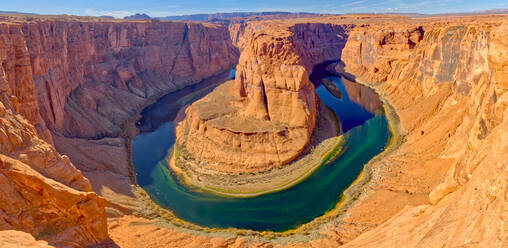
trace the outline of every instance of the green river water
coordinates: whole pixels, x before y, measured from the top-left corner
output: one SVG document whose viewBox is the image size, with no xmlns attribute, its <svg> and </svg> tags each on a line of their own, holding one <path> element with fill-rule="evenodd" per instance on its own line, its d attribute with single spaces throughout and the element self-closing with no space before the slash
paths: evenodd
<svg viewBox="0 0 508 248">
<path fill-rule="evenodd" d="M 309 222 L 333 209 L 342 198 L 342 194 L 354 181 L 359 175 L 366 163 L 376 155 L 383 151 L 390 135 L 386 118 L 381 110 L 379 99 L 369 88 L 356 84 L 346 84 L 340 77 L 326 76 L 326 78 L 334 83 L 341 92 L 341 98 L 334 97 L 322 84 L 316 86 L 316 91 L 322 102 L 336 113 L 343 129 L 345 138 L 344 151 L 341 156 L 320 167 L 303 181 L 288 189 L 251 198 L 235 198 L 220 196 L 204 192 L 194 192 L 179 184 L 174 175 L 169 169 L 164 159 L 174 142 L 173 127 L 173 120 L 179 108 L 200 98 L 220 82 L 198 84 L 167 95 L 143 111 L 141 119 L 137 123 L 141 133 L 132 140 L 132 156 L 138 184 L 145 189 L 152 199 L 162 207 L 170 210 L 179 218 L 202 226 L 216 228 L 235 228 L 257 230 L 283 231 L 295 228 L 302 224 Z"/>
</svg>

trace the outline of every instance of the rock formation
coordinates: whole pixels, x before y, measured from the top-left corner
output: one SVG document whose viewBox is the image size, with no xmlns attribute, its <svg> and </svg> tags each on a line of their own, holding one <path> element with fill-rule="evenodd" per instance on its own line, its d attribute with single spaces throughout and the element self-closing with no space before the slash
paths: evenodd
<svg viewBox="0 0 508 248">
<path fill-rule="evenodd" d="M 15 24 L 0 24 L 1 65 L 0 70 L 0 84 L 2 89 L 0 96 L 0 190 L 4 193 L 0 194 L 0 230 L 13 229 L 27 232 L 38 238 L 42 238 L 54 244 L 69 242 L 83 246 L 96 244 L 107 238 L 107 224 L 104 210 L 105 201 L 92 192 L 92 188 L 89 181 L 76 169 L 67 156 L 60 155 L 52 145 L 52 139 L 40 117 L 32 71 L 30 56 L 28 52 L 21 25 Z"/>
<path fill-rule="evenodd" d="M 113 241 L 124 247 L 198 246 L 235 247 L 333 247 L 345 244 L 349 247 L 441 247 L 464 246 L 505 247 L 507 158 L 508 53 L 506 16 L 419 18 L 360 15 L 252 22 L 226 28 L 207 24 L 146 21 L 124 21 L 69 17 L 0 17 L 0 203 L 0 241 L 2 245 L 73 246 L 96 245 L 108 237 L 108 228 Z M 159 225 L 146 217 L 132 217 L 122 204 L 135 202 L 130 187 L 128 156 L 125 137 L 118 137 L 123 131 L 123 123 L 152 97 L 184 86 L 227 69 L 236 62 L 237 52 L 228 37 L 238 37 L 233 42 L 243 50 L 235 79 L 186 109 L 186 117 L 176 131 L 199 139 L 208 152 L 198 152 L 196 141 L 180 140 L 194 156 L 211 161 L 221 158 L 224 164 L 239 163 L 255 169 L 281 164 L 292 159 L 305 144 L 315 123 L 316 97 L 307 77 L 313 65 L 328 60 L 342 60 L 334 68 L 335 72 L 372 86 L 393 108 L 399 118 L 392 123 L 403 133 L 404 143 L 375 162 L 365 174 L 371 177 L 360 196 L 341 217 L 312 231 L 323 235 L 304 243 L 273 244 L 264 239 L 236 237 L 227 238 L 188 232 Z M 110 207 L 121 209 L 107 223 L 104 209 L 107 201 L 91 192 L 91 188 L 107 197 Z M 231 148 L 237 153 L 223 157 L 225 150 Z M 76 167 L 85 169 L 83 174 L 90 177 L 90 183 Z"/>
<path fill-rule="evenodd" d="M 51 144 L 51 136 L 41 121 L 40 112 L 37 101 L 37 96 L 33 79 L 30 56 L 28 52 L 25 38 L 23 33 L 21 24 L 10 24 L 0 24 L 0 37 L 2 37 L 2 42 L 0 42 L 0 48 L 2 52 L 0 56 L 1 65 L 0 68 L 1 101 L 6 105 L 12 106 L 14 110 L 22 115 L 32 124 L 38 129 L 40 135 Z"/>
<path fill-rule="evenodd" d="M 326 236 L 309 242 L 287 245 L 291 247 L 332 247 L 344 244 L 348 247 L 439 247 L 468 246 L 503 247 L 507 242 L 504 234 L 506 199 L 507 158 L 506 136 L 507 76 L 507 25 L 502 23 L 505 17 L 487 16 L 452 19 L 422 19 L 416 20 L 398 19 L 380 23 L 376 18 L 360 17 L 353 20 L 321 20 L 327 22 L 362 24 L 351 28 L 341 57 L 342 63 L 336 66 L 335 71 L 357 81 L 371 84 L 393 107 L 401 120 L 393 122 L 400 126 L 405 142 L 399 147 L 372 165 L 372 180 L 367 184 L 367 189 L 337 224 L 326 224 L 320 230 Z M 241 238 L 219 241 L 230 244 L 249 243 Z M 204 239 L 202 243 L 220 242 L 216 239 Z M 185 237 L 186 241 L 199 237 Z M 261 245 L 253 241 L 252 246 Z"/>
<path fill-rule="evenodd" d="M 146 99 L 162 92 L 173 91 L 229 68 L 236 63 L 237 53 L 227 38 L 228 34 L 225 28 L 210 25 L 149 21 L 141 22 L 117 22 L 113 21 L 99 22 L 88 21 L 76 22 L 50 20 L 43 22 L 22 23 L 22 38 L 27 46 L 27 64 L 30 60 L 42 119 L 51 130 L 73 137 L 100 138 L 106 136 L 117 136 L 121 131 L 119 125 L 145 104 Z"/>
<path fill-rule="evenodd" d="M 107 238 L 106 216 L 104 211 L 105 201 L 92 192 L 92 188 L 88 180 L 82 176 L 81 172 L 75 168 L 67 156 L 62 156 L 56 152 L 55 148 L 38 137 L 36 130 L 24 117 L 14 112 L 11 108 L 0 103 L 0 190 L 3 194 L 0 194 L 0 230 L 14 229 L 27 232 L 38 238 L 44 239 L 53 244 L 64 244 L 68 242 L 85 246 L 99 243 Z"/>
<path fill-rule="evenodd" d="M 92 185 L 72 163 L 71 158 L 80 168 L 91 169 L 84 173 L 92 177 L 93 189 L 114 200 L 128 202 L 133 195 L 130 191 L 130 180 L 126 140 L 117 136 L 122 133 L 123 123 L 130 118 L 155 95 L 181 88 L 228 69 L 236 62 L 237 52 L 228 39 L 227 29 L 212 25 L 163 22 L 121 22 L 91 18 L 76 19 L 61 17 L 19 17 L 3 16 L 0 20 L 0 118 L 1 188 L 5 192 L 0 197 L 0 230 L 13 229 L 24 231 L 55 245 L 87 246 L 99 243 L 107 238 L 106 216 L 104 210 L 107 202 L 92 192 Z M 53 139 L 50 130 L 55 138 L 57 148 L 72 158 L 59 154 L 53 146 Z M 91 141 L 105 136 L 112 137 Z M 119 194 L 126 196 L 114 198 Z"/>
<path fill-rule="evenodd" d="M 314 64 L 337 56 L 344 44 L 345 37 L 336 34 L 344 34 L 343 26 L 336 25 L 313 24 L 307 25 L 301 24 L 286 29 L 276 29 L 253 35 L 242 52 L 237 68 L 235 81 L 218 88 L 211 94 L 190 106 L 186 111 L 186 118 L 176 128 L 177 143 L 193 157 L 208 163 L 219 163 L 214 168 L 221 171 L 241 172 L 250 171 L 261 171 L 286 164 L 299 156 L 310 140 L 316 122 L 317 100 L 313 85 L 308 78 Z M 314 42 L 307 37 L 320 37 Z M 332 49 L 321 49 L 326 46 L 333 47 Z M 311 35 L 304 35 L 308 30 Z"/>
<path fill-rule="evenodd" d="M 11 230 L 5 231 L 0 231 L 0 243 L 2 244 L 1 248 L 15 248 L 19 247 L 30 248 L 54 248 L 54 246 L 50 246 L 46 241 L 41 241 L 35 240 L 35 238 L 29 234 L 24 232 Z"/>
<path fill-rule="evenodd" d="M 187 116 L 182 125 L 177 126 L 178 143 L 186 148 L 188 152 L 201 160 L 239 166 L 238 170 L 243 167 L 251 169 L 265 169 L 265 167 L 281 165 L 294 159 L 303 149 L 308 142 L 313 131 L 315 123 L 317 104 L 313 86 L 304 67 L 298 64 L 299 56 L 291 47 L 292 39 L 289 35 L 278 40 L 267 35 L 253 37 L 250 44 L 242 53 L 237 70 L 236 81 L 219 95 L 218 91 L 227 86 L 220 88 L 203 100 L 192 105 L 186 112 Z M 232 94 L 229 101 L 216 101 L 221 98 L 226 98 L 228 94 Z"/>
</svg>

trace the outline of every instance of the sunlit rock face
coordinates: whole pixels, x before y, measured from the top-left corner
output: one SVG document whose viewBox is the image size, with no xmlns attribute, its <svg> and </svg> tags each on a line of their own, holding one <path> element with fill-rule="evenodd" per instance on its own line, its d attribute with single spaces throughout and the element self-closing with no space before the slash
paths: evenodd
<svg viewBox="0 0 508 248">
<path fill-rule="evenodd" d="M 405 143 L 376 163 L 368 188 L 348 211 L 340 223 L 327 223 L 320 238 L 293 246 L 335 247 L 349 242 L 348 247 L 428 247 L 469 246 L 502 247 L 506 242 L 504 231 L 506 192 L 508 77 L 508 30 L 505 16 L 438 19 L 370 18 L 363 16 L 248 24 L 238 29 L 236 44 L 245 50 L 240 60 L 236 79 L 188 108 L 186 117 L 176 129 L 179 144 L 202 161 L 219 161 L 227 171 L 259 171 L 291 160 L 306 143 L 315 123 L 316 98 L 311 84 L 306 80 L 312 65 L 330 59 L 342 59 L 336 71 L 364 82 L 373 82 L 376 89 L 393 107 L 400 118 L 400 125 L 405 135 Z M 33 238 L 46 240 L 56 246 L 69 242 L 83 246 L 94 245 L 107 238 L 105 201 L 90 191 L 91 184 L 74 165 L 84 166 L 92 182 L 101 176 L 105 187 L 130 185 L 125 138 L 98 138 L 120 134 L 119 125 L 151 96 L 178 88 L 228 68 L 236 63 L 238 56 L 226 28 L 201 24 L 100 21 L 96 19 L 49 19 L 1 17 L 0 32 L 0 228 L 20 230 L 29 234 L 0 232 L 0 240 L 15 238 L 28 246 L 35 242 Z M 150 244 L 154 247 L 202 244 L 249 245 L 250 239 L 238 238 L 223 240 L 152 225 L 146 219 L 126 216 L 110 232 L 117 243 L 133 248 Z M 49 129 L 63 136 L 55 136 L 59 146 L 71 159 L 55 151 Z M 357 92 L 358 100 L 367 97 L 363 92 Z M 222 97 L 222 102 L 214 100 L 213 94 Z M 260 32 L 271 25 L 272 31 Z"/>
<path fill-rule="evenodd" d="M 235 80 L 217 89 L 212 93 L 186 109 L 186 118 L 178 125 L 176 133 L 178 144 L 183 147 L 194 157 L 202 161 L 223 164 L 216 169 L 224 172 L 261 171 L 285 164 L 295 159 L 309 142 L 315 126 L 317 106 L 317 99 L 313 85 L 308 78 L 314 64 L 338 56 L 345 42 L 345 32 L 343 27 L 338 25 L 314 24 L 279 28 L 267 29 L 253 35 L 243 49 L 237 68 Z"/>
<path fill-rule="evenodd" d="M 27 47 L 21 24 L 0 24 L 0 66 L 0 86 L 1 90 L 0 94 L 1 100 L 5 105 L 10 105 L 14 110 L 22 115 L 31 123 L 35 126 L 44 139 L 51 143 L 51 137 L 43 122 L 40 117 L 40 109 L 37 101 L 37 97 L 31 65 L 31 59 Z"/>
<path fill-rule="evenodd" d="M 238 53 L 229 40 L 227 29 L 221 26 L 197 24 L 165 22 L 83 22 L 48 21 L 46 22 L 24 23 L 22 27 L 28 53 L 31 59 L 33 76 L 42 118 L 50 129 L 60 132 L 68 136 L 93 138 L 118 134 L 121 130 L 119 125 L 145 103 L 146 99 L 154 95 L 178 89 L 227 69 L 237 62 Z"/>
<path fill-rule="evenodd" d="M 54 248 L 54 246 L 48 245 L 47 241 L 37 240 L 31 235 L 27 233 L 21 231 L 9 230 L 0 231 L 0 242 L 3 246 L 8 247 L 14 247 L 37 248 Z"/>
<path fill-rule="evenodd" d="M 91 18 L 76 18 L 14 17 L 6 16 L 0 19 L 0 134 L 0 189 L 6 194 L 0 194 L 0 230 L 15 229 L 30 233 L 34 238 L 47 240 L 51 244 L 70 242 L 82 246 L 95 245 L 107 238 L 107 224 L 104 210 L 106 202 L 91 190 L 112 189 L 132 197 L 125 139 L 119 138 L 92 140 L 106 136 L 119 136 L 123 130 L 120 126 L 153 96 L 178 89 L 229 69 L 237 61 L 238 53 L 229 40 L 227 28 L 212 25 L 164 22 L 123 22 L 107 21 Z M 74 165 L 71 160 L 75 161 L 92 179 L 92 185 Z M 55 135 L 56 146 L 69 156 L 59 154 L 53 146 L 53 138 L 50 131 Z"/>
<path fill-rule="evenodd" d="M 420 26 L 416 24 L 398 31 L 391 27 L 379 28 L 371 34 L 368 28 L 356 30 L 350 33 L 351 44 L 346 44 L 343 58 L 344 64 L 336 68 L 363 81 L 384 82 L 377 88 L 390 102 L 398 112 L 403 129 L 407 136 L 407 142 L 395 153 L 384 160 L 391 165 L 390 170 L 400 170 L 398 177 L 379 176 L 372 181 L 393 189 L 407 188 L 409 192 L 423 192 L 426 197 L 426 202 L 410 208 L 404 204 L 390 206 L 399 212 L 383 224 L 348 243 L 345 247 L 389 247 L 403 244 L 410 247 L 438 247 L 459 244 L 478 246 L 501 246 L 505 242 L 502 237 L 502 221 L 506 175 L 506 126 L 507 89 L 504 83 L 507 66 L 506 45 L 507 25 L 496 22 L 490 25 L 473 20 L 456 23 L 436 23 Z M 358 205 L 372 206 L 368 200 L 384 194 L 379 190 L 368 193 Z M 412 179 L 419 178 L 419 183 L 408 187 L 400 184 L 407 177 Z M 447 226 L 439 232 L 434 231 Z M 470 228 L 473 222 L 476 228 Z M 414 230 L 419 230 L 415 236 Z"/>
<path fill-rule="evenodd" d="M 0 103 L 0 192 L 0 203 L 0 230 L 12 229 L 27 232 L 40 239 L 44 239 L 51 243 L 71 241 L 84 246 L 96 244 L 107 238 L 107 228 L 106 217 L 104 209 L 106 202 L 95 193 L 91 192 L 92 188 L 89 181 L 73 165 L 67 156 L 63 156 L 57 153 L 54 147 L 43 140 L 39 137 L 35 128 L 26 118 L 18 114 L 8 105 L 6 106 Z"/>
</svg>

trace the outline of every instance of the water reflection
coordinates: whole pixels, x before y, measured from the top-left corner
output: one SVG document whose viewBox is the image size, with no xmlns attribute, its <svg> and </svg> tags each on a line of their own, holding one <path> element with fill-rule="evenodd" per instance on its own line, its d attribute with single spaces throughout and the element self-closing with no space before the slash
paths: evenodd
<svg viewBox="0 0 508 248">
<path fill-rule="evenodd" d="M 260 230 L 284 231 L 308 222 L 332 209 L 340 198 L 342 193 L 357 177 L 367 162 L 374 156 L 383 150 L 389 135 L 385 116 L 375 109 L 380 106 L 376 94 L 372 95 L 364 86 L 350 84 L 338 77 L 325 77 L 335 85 L 340 92 L 340 99 L 333 95 L 322 85 L 316 86 L 316 91 L 323 104 L 327 105 L 337 114 L 345 134 L 344 152 L 341 157 L 326 166 L 319 167 L 314 173 L 297 185 L 282 191 L 250 198 L 229 198 L 201 192 L 194 192 L 179 184 L 165 162 L 167 151 L 174 143 L 173 121 L 179 109 L 183 106 L 190 104 L 212 90 L 217 84 L 200 84 L 166 96 L 144 110 L 139 122 L 141 133 L 132 140 L 132 156 L 138 184 L 145 189 L 152 199 L 161 206 L 170 210 L 180 218 L 203 226 L 224 228 L 231 227 Z"/>
</svg>

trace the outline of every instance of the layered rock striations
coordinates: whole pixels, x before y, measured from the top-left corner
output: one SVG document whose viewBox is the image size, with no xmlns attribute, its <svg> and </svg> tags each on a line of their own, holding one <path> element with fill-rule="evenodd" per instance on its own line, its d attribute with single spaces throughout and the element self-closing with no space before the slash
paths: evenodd
<svg viewBox="0 0 508 248">
<path fill-rule="evenodd" d="M 346 71 L 361 81 L 385 81 L 375 88 L 383 93 L 398 113 L 402 129 L 406 132 L 406 142 L 394 153 L 384 158 L 370 185 L 383 185 L 365 194 L 350 211 L 350 216 L 344 221 L 367 226 L 376 223 L 378 227 L 358 237 L 345 246 L 352 247 L 380 246 L 389 247 L 404 245 L 410 247 L 449 247 L 458 245 L 471 246 L 500 247 L 507 243 L 502 229 L 506 202 L 505 196 L 507 148 L 504 144 L 506 139 L 506 89 L 504 75 L 507 69 L 506 43 L 507 25 L 494 21 L 490 23 L 466 20 L 459 23 L 432 23 L 427 25 L 408 27 L 405 31 L 393 33 L 389 28 L 377 32 L 375 40 L 367 30 L 359 30 L 350 34 L 354 41 L 345 47 L 344 53 L 352 56 L 343 57 Z M 407 47 L 397 53 L 403 57 L 390 56 L 388 60 L 384 55 L 393 52 L 391 48 L 384 50 L 386 37 L 403 37 L 392 43 L 395 50 Z M 390 210 L 376 212 L 376 216 L 366 214 L 380 199 L 383 207 Z M 370 47 L 371 58 L 360 58 L 352 55 L 366 47 Z M 419 38 L 410 39 L 415 29 Z M 411 46 L 409 40 L 418 42 Z M 406 199 L 397 203 L 397 199 Z"/>
<path fill-rule="evenodd" d="M 365 28 L 358 28 L 354 29 L 350 32 L 347 44 L 341 56 L 341 60 L 345 65 L 347 71 L 356 76 L 362 76 L 371 82 L 379 82 L 386 81 L 388 76 L 392 73 L 392 69 L 408 61 L 411 54 L 417 45 L 423 38 L 424 34 L 424 30 L 422 26 L 418 25 L 405 24 L 405 25 L 387 27 L 383 25 L 376 24 L 372 24 Z"/>
<path fill-rule="evenodd" d="M 38 105 L 30 58 L 21 24 L 0 23 L 0 35 L 1 39 L 0 44 L 0 66 L 0 84 L 1 90 L 0 97 L 2 102 L 6 105 L 11 106 L 14 110 L 22 115 L 32 124 L 37 128 L 42 137 L 51 144 L 51 137 L 40 118 L 40 110 Z"/>
<path fill-rule="evenodd" d="M 93 138 L 118 135 L 121 131 L 120 124 L 144 104 L 148 98 L 161 93 L 175 90 L 228 69 L 235 64 L 238 56 L 236 50 L 229 41 L 227 29 L 217 26 L 200 24 L 164 22 L 107 22 L 49 20 L 42 22 L 31 22 L 23 23 L 22 30 L 30 59 L 42 119 L 50 129 L 68 136 Z"/>
<path fill-rule="evenodd" d="M 59 154 L 52 145 L 52 139 L 41 118 L 33 76 L 30 57 L 21 24 L 0 24 L 0 59 L 1 63 L 0 70 L 0 150 L 0 188 L 3 193 L 0 196 L 0 230 L 13 229 L 29 233 L 35 237 L 46 240 L 53 244 L 60 245 L 68 242 L 83 246 L 96 244 L 107 238 L 107 224 L 104 210 L 105 201 L 92 192 L 91 183 L 76 169 L 67 156 Z"/>
<path fill-rule="evenodd" d="M 0 184 L 2 188 L 2 200 L 0 228 L 3 230 L 12 229 L 23 231 L 29 233 L 38 238 L 46 240 L 51 243 L 58 244 L 72 243 L 84 246 L 98 244 L 107 238 L 107 227 L 106 216 L 104 211 L 105 201 L 92 192 L 84 192 L 76 190 L 42 175 L 26 164 L 0 154 Z"/>
<path fill-rule="evenodd" d="M 243 51 L 237 70 L 236 80 L 217 89 L 210 95 L 194 104 L 186 110 L 186 119 L 178 125 L 176 133 L 178 143 L 196 158 L 203 161 L 216 162 L 230 166 L 219 166 L 225 169 L 233 167 L 235 171 L 250 170 L 261 170 L 286 163 L 298 156 L 310 139 L 315 123 L 317 104 L 313 86 L 304 67 L 298 64 L 298 56 L 289 44 L 292 38 L 288 37 L 277 40 L 269 36 L 261 35 L 252 39 L 250 46 Z"/>
<path fill-rule="evenodd" d="M 19 114 L 6 102 L 6 106 L 0 102 L 0 192 L 0 203 L 0 230 L 12 229 L 25 232 L 56 245 L 74 244 L 84 246 L 98 244 L 107 238 L 107 223 L 104 209 L 106 202 L 95 193 L 91 192 L 92 188 L 89 181 L 75 168 L 67 156 L 58 154 L 53 146 L 47 143 L 38 136 L 35 128 L 29 121 Z"/>
<path fill-rule="evenodd" d="M 387 110 L 397 112 L 393 127 L 402 133 L 403 143 L 373 162 L 365 172 L 370 178 L 360 196 L 343 216 L 317 229 L 321 236 L 306 243 L 287 244 L 294 247 L 331 247 L 345 244 L 349 247 L 443 247 L 466 246 L 501 247 L 505 246 L 507 156 L 508 54 L 506 16 L 498 16 L 425 19 L 415 19 L 388 17 L 350 16 L 251 23 L 237 34 L 239 46 L 244 49 L 238 67 L 236 80 L 228 82 L 209 95 L 187 108 L 185 118 L 176 129 L 179 143 L 193 155 L 205 161 L 221 160 L 222 165 L 241 164 L 240 167 L 224 167 L 231 171 L 258 170 L 281 164 L 295 156 L 308 138 L 315 123 L 317 101 L 307 77 L 312 65 L 328 60 L 342 60 L 332 70 L 353 80 L 369 84 L 393 107 Z M 225 69 L 234 62 L 236 51 L 226 38 L 230 36 L 225 28 L 198 24 L 151 22 L 120 22 L 95 19 L 11 18 L 2 17 L 0 27 L 0 186 L 0 230 L 13 229 L 26 232 L 0 231 L 0 239 L 11 245 L 13 237 L 26 245 L 47 245 L 32 238 L 43 239 L 55 246 L 84 246 L 96 244 L 107 238 L 105 201 L 90 191 L 90 187 L 114 200 L 117 194 L 126 195 L 125 202 L 132 202 L 125 139 L 118 137 L 98 138 L 118 135 L 120 123 L 159 91 L 170 91 Z M 122 247 L 199 246 L 271 246 L 265 240 L 211 237 L 160 226 L 143 218 L 125 217 L 110 220 L 111 237 Z M 70 154 L 71 159 L 92 181 L 92 186 L 66 157 L 55 152 L 47 126 L 52 130 L 57 149 Z M 357 99 L 368 97 L 362 92 L 358 92 Z"/>
<path fill-rule="evenodd" d="M 185 112 L 186 117 L 176 128 L 177 143 L 193 157 L 203 162 L 219 163 L 212 168 L 220 171 L 227 172 L 261 171 L 286 164 L 298 157 L 309 142 L 316 123 L 317 99 L 313 86 L 308 77 L 314 63 L 338 56 L 344 44 L 345 34 L 343 26 L 319 25 L 298 25 L 287 29 L 266 30 L 253 35 L 242 52 L 237 68 L 235 81 L 221 86 L 212 93 L 189 107 Z M 309 36 L 303 35 L 307 30 L 314 30 Z M 317 37 L 315 43 L 307 37 Z M 344 36 L 337 36 L 338 31 Z M 327 46 L 332 49 L 321 49 Z"/>
<path fill-rule="evenodd" d="M 213 25 L 163 22 L 120 22 L 90 18 L 38 17 L 15 17 L 5 16 L 0 18 L 0 151 L 1 155 L 0 186 L 5 192 L 0 197 L 0 229 L 15 229 L 29 233 L 38 239 L 43 239 L 54 245 L 88 246 L 99 243 L 107 238 L 107 226 L 105 212 L 106 201 L 90 191 L 94 190 L 111 198 L 113 202 L 133 198 L 128 163 L 128 153 L 125 139 L 117 136 L 123 132 L 123 123 L 132 116 L 154 96 L 178 89 L 229 69 L 237 60 L 237 51 L 230 42 L 227 29 Z M 92 185 L 70 161 L 75 161 L 80 168 L 87 170 L 84 174 L 91 176 Z M 71 157 L 60 155 L 53 146 L 53 136 L 57 148 Z M 118 194 L 125 195 L 119 199 L 115 198 Z M 112 138 L 99 139 L 105 136 Z"/>
</svg>

